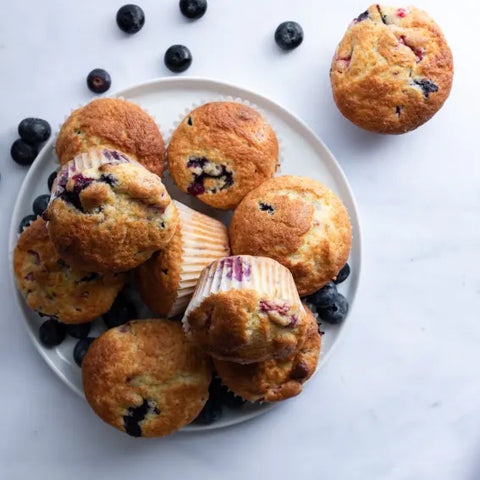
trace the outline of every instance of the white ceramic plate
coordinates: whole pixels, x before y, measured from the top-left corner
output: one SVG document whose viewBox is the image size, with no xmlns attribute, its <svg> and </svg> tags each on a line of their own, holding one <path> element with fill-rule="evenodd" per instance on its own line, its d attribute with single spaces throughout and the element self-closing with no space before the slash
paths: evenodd
<svg viewBox="0 0 480 480">
<path fill-rule="evenodd" d="M 280 155 L 282 163 L 279 174 L 291 174 L 308 176 L 320 180 L 339 195 L 349 212 L 353 229 L 353 243 L 349 261 L 352 273 L 338 288 L 348 299 L 351 309 L 358 283 L 361 263 L 361 251 L 359 222 L 353 196 L 343 172 L 330 152 L 323 143 L 303 122 L 276 103 L 255 93 L 229 84 L 207 79 L 182 77 L 158 79 L 129 88 L 116 94 L 141 105 L 157 120 L 167 140 L 175 127 L 190 107 L 210 101 L 224 99 L 241 99 L 256 106 L 273 126 L 280 140 Z M 32 201 L 41 193 L 48 193 L 47 180 L 50 173 L 58 168 L 58 161 L 54 151 L 54 137 L 48 141 L 29 170 L 21 187 L 12 216 L 9 240 L 10 271 L 14 290 L 33 344 L 51 368 L 69 387 L 82 396 L 81 371 L 73 361 L 72 354 L 76 339 L 68 338 L 56 348 L 47 349 L 38 341 L 38 330 L 43 320 L 28 307 L 15 287 L 12 264 L 12 255 L 18 236 L 18 226 L 24 216 L 32 213 Z M 223 427 L 248 420 L 270 409 L 273 405 L 246 404 L 239 410 L 225 410 L 221 420 L 208 426 L 190 425 L 182 430 L 199 430 Z M 321 325 L 324 332 L 321 354 L 317 371 L 324 365 L 346 324 L 348 317 L 341 325 Z M 206 206 L 194 198 L 181 193 L 167 177 L 165 182 L 170 193 L 173 197 L 199 210 L 228 222 L 229 215 Z M 96 320 L 91 335 L 99 334 L 104 328 L 102 320 Z M 140 316 L 144 318 L 152 315 L 144 309 Z"/>
</svg>

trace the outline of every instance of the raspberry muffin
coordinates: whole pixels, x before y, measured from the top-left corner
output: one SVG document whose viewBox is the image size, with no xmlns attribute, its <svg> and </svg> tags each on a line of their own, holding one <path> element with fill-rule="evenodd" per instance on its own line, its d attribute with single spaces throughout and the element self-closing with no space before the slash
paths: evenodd
<svg viewBox="0 0 480 480">
<path fill-rule="evenodd" d="M 193 293 L 198 280 L 203 269 L 213 261 L 230 255 L 228 235 L 226 227 L 219 221 L 195 211 L 179 202 L 174 201 L 179 215 L 179 224 L 172 239 L 166 248 L 156 253 L 136 270 L 136 276 L 137 286 L 141 297 L 151 310 L 162 316 L 173 317 L 183 313 Z"/>
<path fill-rule="evenodd" d="M 284 358 L 293 353 L 303 339 L 306 326 L 306 315 L 290 272 L 277 262 L 269 258 L 246 256 L 232 256 L 214 262 L 203 271 L 192 299 L 183 318 L 184 328 L 188 338 L 207 353 L 218 359 L 242 363 L 252 363 L 274 358 Z"/>
<path fill-rule="evenodd" d="M 351 227 L 347 211 L 338 197 L 322 183 L 307 177 L 281 176 L 269 180 L 247 195 L 234 212 L 229 231 L 232 253 L 236 255 L 255 255 L 272 257 L 291 271 L 301 297 L 313 293 L 334 278 L 347 261 L 351 245 Z"/>
<path fill-rule="evenodd" d="M 61 164 L 65 164 L 80 154 L 87 152 L 90 148 L 101 147 L 122 151 L 154 173 L 161 176 L 164 170 L 165 154 L 165 146 L 163 138 L 154 120 L 144 110 L 134 103 L 119 98 L 102 98 L 94 100 L 85 106 L 76 110 L 70 115 L 61 128 L 56 141 L 56 151 Z"/>
<path fill-rule="evenodd" d="M 188 114 L 174 132 L 168 146 L 167 157 L 169 172 L 179 189 L 197 197 L 203 202 L 218 209 L 233 209 L 246 194 L 267 179 L 272 177 L 276 170 L 278 157 L 278 143 L 274 132 L 257 111 L 240 103 L 230 102 L 214 102 L 200 106 Z"/>
<path fill-rule="evenodd" d="M 144 262 L 156 251 L 166 246 L 174 234 L 178 219 L 177 211 L 159 177 L 122 153 L 113 150 L 91 150 L 86 154 L 82 154 L 62 167 L 53 186 L 52 196 L 44 216 L 48 221 L 47 227 L 51 238 L 61 258 L 73 267 L 98 272 L 118 272 L 130 270 Z"/>
<path fill-rule="evenodd" d="M 21 234 L 16 245 L 13 258 L 16 283 L 19 290 L 29 306 L 41 314 L 53 317 L 64 323 L 73 324 L 88 322 L 108 311 L 118 293 L 124 285 L 126 278 L 125 274 L 112 274 L 108 273 L 103 275 L 73 268 L 68 265 L 59 257 L 48 233 L 45 222 L 41 217 L 34 221 Z"/>
<path fill-rule="evenodd" d="M 453 76 L 453 63 L 451 51 L 438 25 L 424 12 L 414 7 L 402 8 L 390 7 L 374 4 L 351 23 L 333 58 L 330 75 L 334 99 L 339 109 L 344 116 L 360 127 L 375 132 L 389 134 L 401 134 L 414 129 L 426 122 L 439 110 L 449 95 Z"/>
<path fill-rule="evenodd" d="M 211 378 L 211 366 L 208 357 L 188 342 L 179 323 L 160 319 L 134 320 L 105 332 L 92 343 L 82 362 L 82 377 L 85 396 L 92 409 L 102 420 L 116 428 L 134 437 L 155 437 L 168 435 L 188 424 L 195 419 L 208 399 L 208 389 Z"/>
<path fill-rule="evenodd" d="M 283 359 L 272 359 L 262 362 L 245 365 L 213 359 L 215 369 L 223 384 L 227 386 L 230 390 L 244 399 L 250 401 L 278 402 L 298 395 L 302 390 L 302 386 L 313 374 L 317 365 L 321 344 L 321 337 L 318 331 L 318 325 L 311 311 L 304 305 L 307 316 L 307 326 L 305 336 L 297 351 Z"/>
</svg>

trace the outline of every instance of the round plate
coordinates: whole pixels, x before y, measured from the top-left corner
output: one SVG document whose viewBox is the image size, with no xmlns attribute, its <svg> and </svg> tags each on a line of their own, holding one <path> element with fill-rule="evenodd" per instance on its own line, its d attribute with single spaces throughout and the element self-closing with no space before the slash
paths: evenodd
<svg viewBox="0 0 480 480">
<path fill-rule="evenodd" d="M 312 177 L 324 183 L 339 195 L 349 212 L 353 231 L 353 242 L 349 261 L 352 273 L 338 288 L 347 298 L 351 308 L 359 280 L 361 252 L 359 222 L 353 196 L 343 172 L 330 152 L 319 138 L 300 120 L 275 102 L 248 90 L 232 85 L 207 79 L 185 77 L 157 79 L 119 92 L 115 95 L 140 104 L 156 119 L 167 141 L 171 133 L 186 112 L 194 106 L 210 101 L 239 99 L 258 108 L 274 128 L 279 139 L 281 166 L 278 174 L 292 174 Z M 31 214 L 33 200 L 37 195 L 48 193 L 47 180 L 50 173 L 58 168 L 58 161 L 54 149 L 54 138 L 50 138 L 28 171 L 18 195 L 12 216 L 9 238 L 9 255 L 12 284 L 30 336 L 34 345 L 51 368 L 69 387 L 83 397 L 81 371 L 71 358 L 76 339 L 68 338 L 56 348 L 47 349 L 38 341 L 38 330 L 42 321 L 38 315 L 28 307 L 16 288 L 13 273 L 13 253 L 18 237 L 18 226 L 24 215 Z M 199 430 L 223 427 L 248 420 L 272 408 L 271 404 L 247 404 L 236 410 L 225 409 L 222 419 L 208 426 L 190 425 L 182 430 Z M 165 182 L 171 196 L 196 209 L 228 222 L 230 215 L 206 206 L 194 198 L 180 192 L 167 176 Z M 342 325 L 322 324 L 323 335 L 321 352 L 317 371 L 324 365 L 346 324 L 346 319 Z M 104 328 L 101 319 L 94 322 L 93 335 L 101 333 Z M 140 316 L 144 318 L 152 315 L 145 309 Z"/>
</svg>

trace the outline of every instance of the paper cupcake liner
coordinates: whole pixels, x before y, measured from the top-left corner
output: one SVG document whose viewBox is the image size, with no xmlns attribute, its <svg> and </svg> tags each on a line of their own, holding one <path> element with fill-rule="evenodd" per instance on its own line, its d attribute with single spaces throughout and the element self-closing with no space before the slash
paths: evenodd
<svg viewBox="0 0 480 480">
<path fill-rule="evenodd" d="M 74 108 L 71 108 L 69 113 L 64 115 L 63 122 L 60 122 L 54 135 L 54 142 L 52 143 L 52 147 L 55 153 L 58 162 L 61 163 L 56 155 L 56 142 L 60 131 L 63 125 L 72 114 L 75 111 L 79 109 L 84 107 L 93 101 L 97 99 L 106 98 L 111 98 L 123 100 L 127 101 L 138 106 L 152 118 L 160 132 L 164 141 L 165 149 L 167 145 L 167 136 L 165 130 L 154 114 L 152 114 L 150 110 L 137 101 L 133 101 L 122 96 L 117 96 L 114 95 L 110 96 L 100 96 L 100 97 L 91 99 L 88 101 L 80 103 Z M 166 169 L 166 161 L 164 157 L 164 172 Z"/>
<path fill-rule="evenodd" d="M 179 114 L 177 118 L 173 123 L 168 132 L 168 142 L 166 139 L 166 144 L 167 148 L 173 134 L 180 124 L 191 111 L 207 103 L 220 102 L 230 102 L 239 103 L 254 109 L 259 113 L 262 117 L 271 127 L 277 139 L 278 147 L 277 169 L 274 175 L 281 174 L 281 166 L 283 162 L 282 150 L 283 141 L 278 132 L 278 130 L 269 118 L 268 114 L 261 108 L 252 102 L 243 99 L 239 97 L 221 95 L 217 95 L 208 99 L 201 99 L 197 102 L 193 102 L 190 106 L 184 108 L 182 113 Z"/>
<path fill-rule="evenodd" d="M 288 300 L 289 303 L 297 304 L 299 310 L 303 312 L 303 306 L 299 297 L 292 275 L 288 269 L 276 261 L 269 258 L 244 255 L 239 255 L 220 259 L 210 264 L 202 273 L 192 298 L 188 306 L 183 319 L 184 327 L 188 329 L 186 322 L 189 312 L 201 304 L 204 299 L 212 294 L 234 290 L 256 290 L 260 296 L 264 296 L 269 299 L 281 301 Z"/>
<path fill-rule="evenodd" d="M 176 298 L 168 315 L 170 317 L 183 313 L 194 291 L 201 273 L 205 267 L 215 260 L 230 255 L 227 229 L 221 222 L 198 212 L 174 200 L 179 215 L 181 232 L 182 254 L 180 276 Z"/>
<path fill-rule="evenodd" d="M 102 165 L 107 164 L 116 165 L 124 163 L 137 163 L 123 153 L 115 150 L 104 148 L 91 148 L 88 152 L 77 155 L 74 159 L 63 165 L 60 169 L 52 185 L 51 198 L 50 202 L 62 194 L 69 179 L 81 173 L 88 177 L 88 170 L 97 169 Z"/>
</svg>

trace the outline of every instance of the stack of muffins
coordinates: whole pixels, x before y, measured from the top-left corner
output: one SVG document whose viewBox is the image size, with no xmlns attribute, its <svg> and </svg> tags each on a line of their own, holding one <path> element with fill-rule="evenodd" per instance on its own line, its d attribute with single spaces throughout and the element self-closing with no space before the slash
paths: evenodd
<svg viewBox="0 0 480 480">
<path fill-rule="evenodd" d="M 274 177 L 278 163 L 278 141 L 272 128 L 255 109 L 238 102 L 213 102 L 196 108 L 183 119 L 171 137 L 166 153 L 169 173 L 178 188 L 217 209 L 235 210 L 229 227 L 172 199 L 161 180 L 165 164 L 165 144 L 154 120 L 137 105 L 122 99 L 102 98 L 74 111 L 62 126 L 55 145 L 61 166 L 52 188 L 50 203 L 45 213 L 21 233 L 14 254 L 14 267 L 18 288 L 31 308 L 66 324 L 86 323 L 107 312 L 131 273 L 141 299 L 151 312 L 151 319 L 133 319 L 100 335 L 89 348 L 81 367 L 86 400 L 101 419 L 131 436 L 165 436 L 194 421 L 208 400 L 210 382 L 214 372 L 231 392 L 250 402 L 277 402 L 301 393 L 303 383 L 314 373 L 320 352 L 321 339 L 315 317 L 300 298 L 313 293 L 335 278 L 348 259 L 351 243 L 351 228 L 347 211 L 336 195 L 319 182 L 305 177 L 285 176 Z"/>
</svg>

